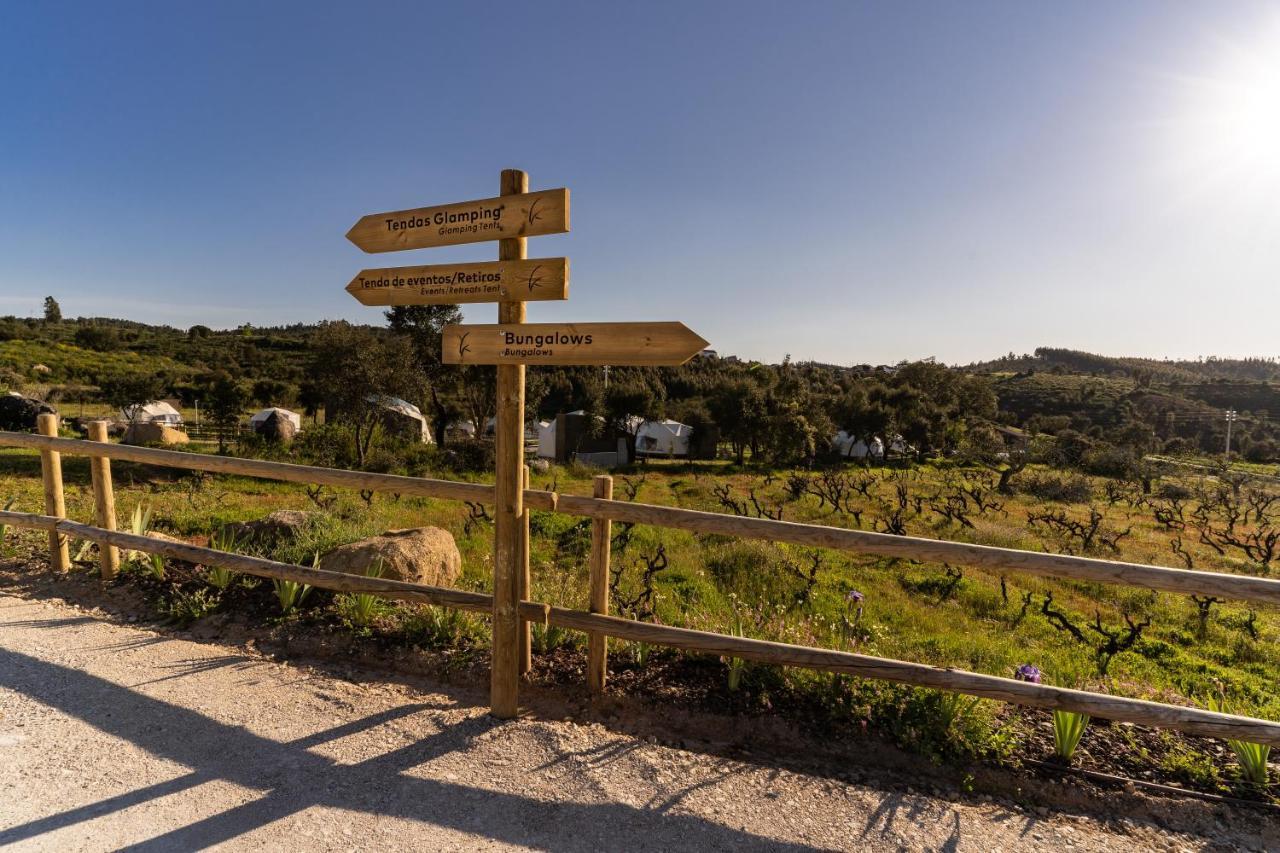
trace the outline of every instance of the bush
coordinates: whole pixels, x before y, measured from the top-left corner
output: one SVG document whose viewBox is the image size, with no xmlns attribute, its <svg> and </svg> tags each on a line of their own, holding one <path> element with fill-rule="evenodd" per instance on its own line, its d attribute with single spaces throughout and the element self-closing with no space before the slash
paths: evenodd
<svg viewBox="0 0 1280 853">
<path fill-rule="evenodd" d="M 1139 462 L 1132 450 L 1107 444 L 1099 444 L 1083 453 L 1078 466 L 1087 473 L 1119 479 L 1132 479 Z"/>
<path fill-rule="evenodd" d="M 1050 474 L 1028 474 L 1019 479 L 1018 486 L 1019 490 L 1040 500 L 1067 503 L 1084 503 L 1092 499 L 1093 487 L 1087 478 L 1077 475 L 1066 477 L 1060 477 Z"/>
<path fill-rule="evenodd" d="M 293 451 L 300 461 L 317 466 L 346 468 L 350 467 L 355 457 L 354 437 L 350 428 L 344 425 L 327 423 L 310 427 L 299 434 L 293 444 Z"/>
<path fill-rule="evenodd" d="M 1244 453 L 1244 458 L 1248 461 L 1254 463 L 1266 463 L 1276 460 L 1278 455 L 1277 446 L 1274 441 L 1267 439 L 1267 440 L 1252 442 L 1247 448 Z"/>
<path fill-rule="evenodd" d="M 458 473 L 480 473 L 495 470 L 495 448 L 493 442 L 481 440 L 458 441 L 445 449 L 441 455 L 441 462 L 450 469 Z"/>
</svg>

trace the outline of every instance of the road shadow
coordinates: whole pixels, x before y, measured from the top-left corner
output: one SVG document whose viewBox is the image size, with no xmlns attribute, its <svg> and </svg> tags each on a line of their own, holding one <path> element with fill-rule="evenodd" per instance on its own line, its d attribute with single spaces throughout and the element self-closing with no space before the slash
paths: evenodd
<svg viewBox="0 0 1280 853">
<path fill-rule="evenodd" d="M 356 764 L 340 764 L 310 750 L 316 746 L 435 708 L 414 703 L 356 720 L 296 740 L 279 742 L 89 674 L 13 651 L 0 649 L 0 684 L 162 758 L 190 768 L 186 775 L 0 830 L 1 848 L 219 779 L 261 792 L 257 798 L 136 843 L 128 849 L 140 851 L 190 850 L 223 843 L 311 807 L 322 806 L 410 820 L 502 842 L 549 850 L 597 850 L 598 841 L 583 836 L 582 827 L 602 827 L 632 848 L 653 847 L 657 838 L 683 838 L 689 847 L 734 850 L 813 850 L 811 846 L 781 842 L 662 807 L 641 808 L 619 803 L 595 804 L 553 802 L 408 775 L 416 767 L 468 746 L 476 738 L 504 725 L 488 716 L 473 717 Z"/>
</svg>

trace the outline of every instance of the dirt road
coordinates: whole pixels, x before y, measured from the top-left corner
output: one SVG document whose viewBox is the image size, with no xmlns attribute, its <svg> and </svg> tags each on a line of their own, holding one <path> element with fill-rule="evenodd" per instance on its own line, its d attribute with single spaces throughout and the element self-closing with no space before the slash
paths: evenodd
<svg viewBox="0 0 1280 853">
<path fill-rule="evenodd" d="M 598 726 L 527 718 L 502 724 L 490 719 L 476 697 L 455 690 L 336 679 L 304 667 L 279 664 L 240 649 L 188 641 L 109 622 L 66 604 L 0 597 L 0 846 L 23 850 L 182 850 L 217 845 L 226 850 L 291 849 L 801 850 L 820 849 L 999 850 L 1234 849 L 1209 839 L 1165 833 L 1150 824 L 1039 814 L 1018 807 L 883 790 L 646 742 Z M 1237 843 L 1262 847 L 1260 835 Z"/>
</svg>

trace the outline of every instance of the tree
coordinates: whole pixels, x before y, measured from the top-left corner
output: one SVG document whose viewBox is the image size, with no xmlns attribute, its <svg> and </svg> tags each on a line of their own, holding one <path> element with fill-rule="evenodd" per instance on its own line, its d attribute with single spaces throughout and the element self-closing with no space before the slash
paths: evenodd
<svg viewBox="0 0 1280 853">
<path fill-rule="evenodd" d="M 164 395 L 166 388 L 162 377 L 154 374 L 127 374 L 107 378 L 100 382 L 101 396 L 109 405 L 122 410 L 129 410 L 131 418 L 136 416 L 136 407 L 145 405 L 158 399 Z"/>
<path fill-rule="evenodd" d="M 353 431 L 358 466 L 364 466 L 384 415 L 379 398 L 391 396 L 412 400 L 419 397 L 423 383 L 411 342 L 407 335 L 389 334 L 365 326 L 354 326 L 344 321 L 323 323 L 313 341 L 310 379 L 325 397 L 326 423 L 348 423 Z"/>
<path fill-rule="evenodd" d="M 271 379 L 262 379 L 255 382 L 252 389 L 253 400 L 265 407 L 281 405 L 291 402 L 291 387 L 287 382 Z"/>
<path fill-rule="evenodd" d="M 603 405 L 606 424 L 616 433 L 625 434 L 628 447 L 628 458 L 635 459 L 635 432 L 639 426 L 630 419 L 659 420 L 663 415 L 662 387 L 655 388 L 640 377 L 627 377 L 620 381 L 612 383 L 604 395 Z"/>
<path fill-rule="evenodd" d="M 44 318 L 45 323 L 50 324 L 56 324 L 62 322 L 62 316 L 59 304 L 53 296 L 46 296 L 43 304 Z"/>
<path fill-rule="evenodd" d="M 206 392 L 207 417 L 218 433 L 219 453 L 225 453 L 227 434 L 235 432 L 248 397 L 242 387 L 226 372 L 220 371 L 211 375 Z"/>
<path fill-rule="evenodd" d="M 743 465 L 746 447 L 758 444 L 766 414 L 765 399 L 759 387 L 751 381 L 739 380 L 722 384 L 714 388 L 708 403 L 712 416 L 720 430 L 721 436 L 730 442 L 738 464 Z"/>
<path fill-rule="evenodd" d="M 418 368 L 431 400 L 432 426 L 437 445 L 443 446 L 447 424 L 453 413 L 447 399 L 452 393 L 467 392 L 476 379 L 487 382 L 485 373 L 497 375 L 491 367 L 484 371 L 452 370 L 441 361 L 442 335 L 444 326 L 462 322 L 461 309 L 456 305 L 428 305 L 424 306 L 395 306 L 385 313 L 390 329 L 397 334 L 406 337 L 411 344 Z M 478 431 L 483 431 L 487 418 L 474 422 Z"/>
<path fill-rule="evenodd" d="M 302 383 L 299 389 L 298 402 L 303 408 L 306 415 L 312 417 L 314 425 L 318 422 L 318 412 L 324 406 L 325 400 L 323 391 L 314 381 L 307 381 Z"/>
<path fill-rule="evenodd" d="M 86 325 L 78 327 L 73 337 L 76 346 L 86 349 L 90 349 L 102 352 L 117 350 L 120 344 L 119 335 L 115 329 L 107 326 Z"/>
</svg>

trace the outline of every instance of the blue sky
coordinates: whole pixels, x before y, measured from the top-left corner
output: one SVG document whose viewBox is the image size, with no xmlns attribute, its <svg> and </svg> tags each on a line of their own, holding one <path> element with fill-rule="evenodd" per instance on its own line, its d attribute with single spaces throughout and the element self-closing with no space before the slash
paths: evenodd
<svg viewBox="0 0 1280 853">
<path fill-rule="evenodd" d="M 266 325 L 340 317 L 380 323 L 379 310 L 361 307 L 342 288 L 361 267 L 496 258 L 494 243 L 366 256 L 342 236 L 361 214 L 496 195 L 501 168 L 526 168 L 533 188 L 571 187 L 573 233 L 530 240 L 530 256 L 569 255 L 574 268 L 569 302 L 530 304 L 531 321 L 681 319 L 723 351 L 773 361 L 785 355 L 844 364 L 926 357 L 961 362 L 1047 345 L 1147 356 L 1280 355 L 1275 332 L 1280 302 L 1280 12 L 1275 3 L 1253 2 L 1006 3 L 165 3 L 5 4 L 0 36 L 0 313 L 36 314 L 46 293 L 57 296 L 67 316 L 111 315 L 175 325 Z M 470 306 L 468 320 L 492 323 L 494 306 Z"/>
</svg>

